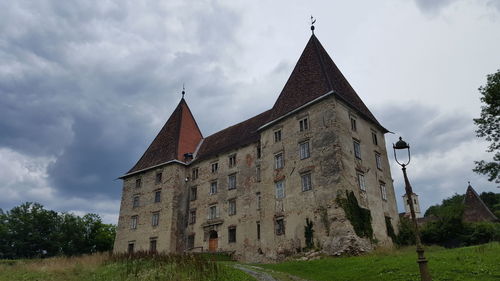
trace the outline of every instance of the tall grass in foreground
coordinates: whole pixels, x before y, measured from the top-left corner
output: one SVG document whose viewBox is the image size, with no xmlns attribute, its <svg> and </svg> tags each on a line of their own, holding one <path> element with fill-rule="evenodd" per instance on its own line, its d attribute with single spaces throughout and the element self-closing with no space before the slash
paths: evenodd
<svg viewBox="0 0 500 281">
<path fill-rule="evenodd" d="M 226 265 L 215 261 L 211 256 L 195 255 L 155 254 L 139 252 L 132 255 L 111 255 L 104 253 L 74 257 L 57 257 L 45 259 L 29 260 L 0 261 L 0 281 L 23 280 L 78 281 L 84 280 L 101 281 L 161 281 L 175 281 L 179 280 L 196 281 L 239 281 L 255 280 L 242 272 Z"/>
</svg>

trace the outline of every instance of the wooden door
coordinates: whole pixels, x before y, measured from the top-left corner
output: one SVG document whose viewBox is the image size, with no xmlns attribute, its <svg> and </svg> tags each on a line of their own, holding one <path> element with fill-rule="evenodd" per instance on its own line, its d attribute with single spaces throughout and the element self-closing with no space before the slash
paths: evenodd
<svg viewBox="0 0 500 281">
<path fill-rule="evenodd" d="M 217 250 L 218 244 L 218 238 L 210 238 L 209 241 L 209 251 L 211 252 L 215 252 Z"/>
</svg>

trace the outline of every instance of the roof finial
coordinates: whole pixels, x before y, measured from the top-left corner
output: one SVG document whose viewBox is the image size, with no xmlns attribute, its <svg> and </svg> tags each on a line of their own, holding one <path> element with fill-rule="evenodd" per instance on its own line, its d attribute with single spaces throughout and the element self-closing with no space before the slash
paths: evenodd
<svg viewBox="0 0 500 281">
<path fill-rule="evenodd" d="M 316 18 L 315 20 L 311 14 L 311 29 L 313 36 L 314 34 L 314 29 L 315 29 L 314 25 L 316 21 Z"/>
<path fill-rule="evenodd" d="M 470 181 L 468 181 L 468 186 L 470 186 Z"/>
<path fill-rule="evenodd" d="M 184 99 L 185 91 L 185 86 L 183 82 L 182 98 Z"/>
</svg>

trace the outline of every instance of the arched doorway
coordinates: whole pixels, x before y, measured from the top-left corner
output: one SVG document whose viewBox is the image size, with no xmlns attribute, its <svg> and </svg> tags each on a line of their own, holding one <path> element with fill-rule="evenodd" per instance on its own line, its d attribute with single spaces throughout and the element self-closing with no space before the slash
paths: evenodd
<svg viewBox="0 0 500 281">
<path fill-rule="evenodd" d="M 209 233 L 209 250 L 210 252 L 214 252 L 217 251 L 218 245 L 218 236 L 217 231 L 213 230 L 212 229 Z"/>
</svg>

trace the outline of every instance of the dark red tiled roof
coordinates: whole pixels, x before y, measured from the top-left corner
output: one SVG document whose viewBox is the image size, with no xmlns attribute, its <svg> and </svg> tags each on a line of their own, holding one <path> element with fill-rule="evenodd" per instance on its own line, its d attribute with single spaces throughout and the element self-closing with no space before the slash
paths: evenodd
<svg viewBox="0 0 500 281">
<path fill-rule="evenodd" d="M 363 102 L 340 71 L 321 44 L 314 34 L 312 35 L 282 91 L 273 107 L 269 121 L 274 120 L 299 107 L 333 90 L 335 95 L 361 114 L 366 118 L 382 128 L 385 134 L 387 131 L 377 120 Z"/>
<path fill-rule="evenodd" d="M 204 139 L 197 154 L 197 159 L 205 159 L 216 155 L 225 152 L 259 141 L 260 133 L 256 130 L 267 121 L 271 112 L 270 109 L 254 117 L 232 126 L 213 134 Z"/>
<path fill-rule="evenodd" d="M 202 135 L 187 104 L 183 98 L 181 100 L 170 117 L 151 144 L 133 168 L 126 173 L 129 174 L 173 160 L 179 160 L 183 161 L 183 155 L 188 152 L 193 153 L 202 138 Z"/>
</svg>

